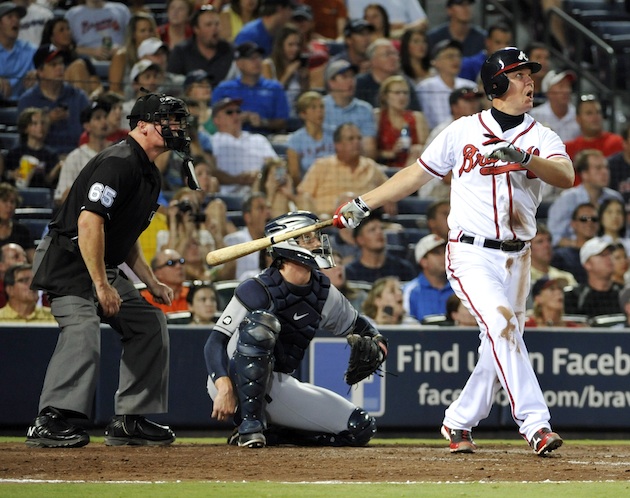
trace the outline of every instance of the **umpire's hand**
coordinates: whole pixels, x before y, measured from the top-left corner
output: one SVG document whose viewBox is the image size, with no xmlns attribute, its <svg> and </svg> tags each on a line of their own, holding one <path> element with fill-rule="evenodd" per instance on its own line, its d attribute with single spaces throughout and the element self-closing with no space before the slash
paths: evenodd
<svg viewBox="0 0 630 498">
<path fill-rule="evenodd" d="M 161 282 L 157 282 L 157 283 L 149 288 L 149 290 L 155 299 L 156 302 L 160 304 L 171 305 L 174 295 L 174 291 L 169 287 Z"/>
<path fill-rule="evenodd" d="M 117 290 L 108 283 L 106 283 L 101 286 L 97 286 L 96 290 L 98 301 L 102 309 L 104 316 L 113 316 L 117 314 L 121 307 L 122 300 Z"/>
</svg>

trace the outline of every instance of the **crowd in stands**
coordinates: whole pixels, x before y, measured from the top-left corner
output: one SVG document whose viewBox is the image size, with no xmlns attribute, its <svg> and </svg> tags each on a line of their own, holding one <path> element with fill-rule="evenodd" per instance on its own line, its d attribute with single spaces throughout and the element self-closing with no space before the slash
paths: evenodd
<svg viewBox="0 0 630 498">
<path fill-rule="evenodd" d="M 207 251 L 262 237 L 268 219 L 301 208 L 328 219 L 343 199 L 351 199 L 383 183 L 395 170 L 408 166 L 448 123 L 488 107 L 478 73 L 485 59 L 496 50 L 514 44 L 514 25 L 507 19 L 483 27 L 473 22 L 480 3 L 473 0 L 441 0 L 443 15 L 437 22 L 428 17 L 419 0 L 170 0 L 149 3 L 88 0 L 58 4 L 53 0 L 16 0 L 0 3 L 0 112 L 0 193 L 0 320 L 52 321 L 45 297 L 28 290 L 33 252 L 43 233 L 34 231 L 25 212 L 30 208 L 50 209 L 38 218 L 51 218 L 82 168 L 101 150 L 125 138 L 130 128 L 127 117 L 136 99 L 146 92 L 161 92 L 184 99 L 190 111 L 191 150 L 202 192 L 189 191 L 181 174 L 181 157 L 170 150 L 155 160 L 163 179 L 160 211 L 139 241 L 157 277 L 175 291 L 172 306 L 159 305 L 175 323 L 212 324 L 226 301 L 215 287 L 222 282 L 241 281 L 271 264 L 263 251 L 211 269 L 204 262 Z M 531 241 L 532 269 L 527 327 L 582 326 L 595 323 L 599 315 L 624 315 L 630 308 L 630 233 L 630 125 L 617 134 L 605 129 L 605 104 L 597 94 L 576 94 L 577 73 L 554 64 L 549 47 L 533 36 L 524 52 L 543 67 L 535 76 L 535 106 L 530 115 L 560 135 L 577 171 L 575 186 L 562 192 L 547 188 L 537 236 Z M 447 279 L 444 255 L 448 240 L 449 180 L 428 182 L 417 195 L 426 202 L 421 210 L 402 211 L 401 204 L 390 203 L 354 230 L 330 231 L 337 266 L 325 272 L 355 306 L 378 324 L 438 324 L 475 326 L 475 318 L 455 299 Z M 50 205 L 23 205 L 20 194 L 29 189 L 50 190 Z M 554 26 L 557 43 L 563 39 Z"/>
</svg>

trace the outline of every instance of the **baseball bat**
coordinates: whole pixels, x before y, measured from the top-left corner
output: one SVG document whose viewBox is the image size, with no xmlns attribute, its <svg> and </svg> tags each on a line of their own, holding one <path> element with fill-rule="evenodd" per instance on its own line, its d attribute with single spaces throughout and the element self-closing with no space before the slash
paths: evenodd
<svg viewBox="0 0 630 498">
<path fill-rule="evenodd" d="M 275 236 L 269 236 L 215 250 L 208 253 L 206 257 L 207 264 L 211 266 L 216 266 L 266 248 L 276 243 L 283 241 L 330 226 L 334 221 L 330 219 L 289 232 L 280 234 Z"/>
</svg>

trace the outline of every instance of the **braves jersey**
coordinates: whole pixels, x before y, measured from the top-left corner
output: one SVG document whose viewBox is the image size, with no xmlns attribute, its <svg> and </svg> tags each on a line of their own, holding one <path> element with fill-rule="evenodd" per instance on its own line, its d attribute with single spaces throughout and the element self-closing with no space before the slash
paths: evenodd
<svg viewBox="0 0 630 498">
<path fill-rule="evenodd" d="M 452 231 L 499 240 L 531 240 L 536 232 L 536 210 L 542 199 L 544 183 L 522 165 L 484 157 L 497 148 L 511 144 L 532 154 L 549 159 L 555 157 L 568 157 L 563 143 L 555 132 L 537 122 L 526 113 L 521 124 L 504 132 L 489 109 L 470 116 L 462 117 L 450 125 L 433 140 L 418 160 L 418 164 L 440 180 L 452 170 L 451 193 L 451 208 L 447 223 Z"/>
</svg>

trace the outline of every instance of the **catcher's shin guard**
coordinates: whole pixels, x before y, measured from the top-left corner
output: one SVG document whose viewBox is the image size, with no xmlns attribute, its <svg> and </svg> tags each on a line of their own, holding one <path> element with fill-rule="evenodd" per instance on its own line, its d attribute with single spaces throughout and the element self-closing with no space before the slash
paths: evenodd
<svg viewBox="0 0 630 498">
<path fill-rule="evenodd" d="M 248 314 L 239 326 L 239 336 L 233 360 L 240 412 L 242 421 L 239 427 L 239 434 L 245 434 L 262 433 L 266 425 L 264 416 L 265 396 L 268 383 L 273 367 L 273 353 L 276 337 L 280 330 L 280 324 L 275 316 L 263 311 L 255 311 Z"/>
</svg>

